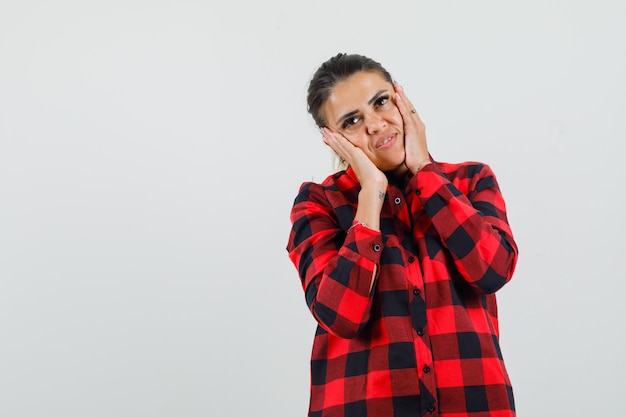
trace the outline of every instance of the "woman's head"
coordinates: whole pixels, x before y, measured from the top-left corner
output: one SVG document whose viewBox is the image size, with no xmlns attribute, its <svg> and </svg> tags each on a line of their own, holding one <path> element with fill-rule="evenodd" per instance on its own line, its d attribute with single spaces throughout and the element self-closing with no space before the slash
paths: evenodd
<svg viewBox="0 0 626 417">
<path fill-rule="evenodd" d="M 392 84 L 392 78 L 388 71 L 383 68 L 381 64 L 367 57 L 361 55 L 340 53 L 322 64 L 315 73 L 309 85 L 307 100 L 309 113 L 311 114 L 316 124 L 320 127 L 328 125 L 324 115 L 323 108 L 333 89 L 339 82 L 344 81 L 353 75 L 359 72 L 377 72 L 386 80 Z"/>
<path fill-rule="evenodd" d="M 318 69 L 310 83 L 308 99 L 309 111 L 319 126 L 341 135 L 356 147 L 362 150 L 369 159 L 382 171 L 389 172 L 402 168 L 405 159 L 404 140 L 404 125 L 402 117 L 395 100 L 395 89 L 390 75 L 379 63 L 361 55 L 353 55 L 339 54 L 326 62 Z M 341 163 L 338 168 L 347 167 Z"/>
</svg>

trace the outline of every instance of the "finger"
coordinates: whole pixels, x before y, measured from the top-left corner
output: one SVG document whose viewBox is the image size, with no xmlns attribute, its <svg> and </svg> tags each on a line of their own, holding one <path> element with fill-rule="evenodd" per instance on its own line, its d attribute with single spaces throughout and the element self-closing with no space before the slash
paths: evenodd
<svg viewBox="0 0 626 417">
<path fill-rule="evenodd" d="M 408 98 L 405 93 L 403 88 L 399 83 L 395 82 L 394 84 L 394 88 L 396 92 L 396 100 L 400 103 L 398 106 L 403 116 L 409 116 L 417 113 L 416 109 L 412 103 Z"/>
<path fill-rule="evenodd" d="M 328 138 L 326 136 L 326 128 L 322 126 L 321 128 L 320 126 L 320 132 L 322 135 L 322 143 L 323 141 L 326 145 L 331 146 L 329 145 L 328 144 Z"/>
<path fill-rule="evenodd" d="M 337 153 L 336 145 L 336 141 L 334 139 L 330 130 L 324 127 L 320 127 L 320 132 L 322 135 L 322 139 L 324 143 Z"/>
<path fill-rule="evenodd" d="M 396 94 L 396 95 L 400 102 L 404 110 L 408 110 L 410 112 L 413 108 L 413 106 L 411 102 L 406 95 L 402 86 L 397 82 L 394 83 L 394 87 Z"/>
<path fill-rule="evenodd" d="M 397 82 L 394 83 L 394 88 L 396 92 L 396 93 L 400 95 L 401 99 L 406 105 L 409 110 L 413 108 L 413 104 L 412 103 L 407 96 L 402 86 Z"/>
<path fill-rule="evenodd" d="M 323 136 L 322 138 L 325 144 L 329 146 L 342 160 L 347 160 L 347 156 L 349 157 L 350 153 L 354 147 L 343 135 L 334 132 L 327 128 L 320 129 Z"/>
</svg>

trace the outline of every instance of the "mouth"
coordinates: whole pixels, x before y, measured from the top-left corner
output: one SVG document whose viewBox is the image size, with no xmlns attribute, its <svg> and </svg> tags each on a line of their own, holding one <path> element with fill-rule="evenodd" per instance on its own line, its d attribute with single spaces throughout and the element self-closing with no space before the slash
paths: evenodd
<svg viewBox="0 0 626 417">
<path fill-rule="evenodd" d="M 395 140 L 397 136 L 397 134 L 391 134 L 382 137 L 378 140 L 375 146 L 376 149 L 384 149 L 391 146 Z"/>
</svg>

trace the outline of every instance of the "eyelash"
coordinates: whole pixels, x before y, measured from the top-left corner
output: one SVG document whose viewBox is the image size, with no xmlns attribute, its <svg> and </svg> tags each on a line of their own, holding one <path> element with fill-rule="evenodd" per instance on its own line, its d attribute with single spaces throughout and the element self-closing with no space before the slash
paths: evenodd
<svg viewBox="0 0 626 417">
<path fill-rule="evenodd" d="M 346 129 L 354 125 L 358 122 L 359 118 L 359 117 L 354 116 L 356 117 L 351 117 L 343 121 L 342 128 Z M 383 106 L 389 102 L 389 97 L 388 95 L 384 95 L 380 97 L 374 102 L 374 106 L 377 108 Z"/>
<path fill-rule="evenodd" d="M 374 104 L 375 106 L 379 107 L 384 105 L 388 103 L 389 97 L 388 95 L 383 95 L 376 100 Z"/>
</svg>

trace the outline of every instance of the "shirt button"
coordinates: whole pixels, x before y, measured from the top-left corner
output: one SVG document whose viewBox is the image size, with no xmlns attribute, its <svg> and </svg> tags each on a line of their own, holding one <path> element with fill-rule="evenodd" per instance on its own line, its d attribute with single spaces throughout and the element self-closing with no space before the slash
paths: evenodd
<svg viewBox="0 0 626 417">
<path fill-rule="evenodd" d="M 423 369 L 424 373 L 429 373 L 430 371 L 430 367 L 426 365 Z"/>
<path fill-rule="evenodd" d="M 418 289 L 414 289 L 413 291 L 414 295 L 418 295 L 420 294 L 420 290 Z"/>
<path fill-rule="evenodd" d="M 433 404 L 429 404 L 427 408 L 428 411 L 432 413 L 433 412 L 435 411 L 435 406 Z"/>
<path fill-rule="evenodd" d="M 419 336 L 423 336 L 424 334 L 424 332 L 423 327 L 422 329 L 421 327 L 417 329 L 417 333 Z"/>
<path fill-rule="evenodd" d="M 374 251 L 379 252 L 381 249 L 380 245 L 376 244 L 373 247 Z"/>
<path fill-rule="evenodd" d="M 417 189 L 416 191 L 415 189 L 415 194 L 418 195 L 422 194 L 421 193 L 421 190 Z"/>
<path fill-rule="evenodd" d="M 394 201 L 396 205 L 399 205 L 401 203 L 401 199 L 398 197 L 396 197 Z"/>
<path fill-rule="evenodd" d="M 411 263 L 413 263 L 415 261 L 415 257 L 413 256 L 409 256 L 408 258 L 408 262 Z"/>
</svg>

